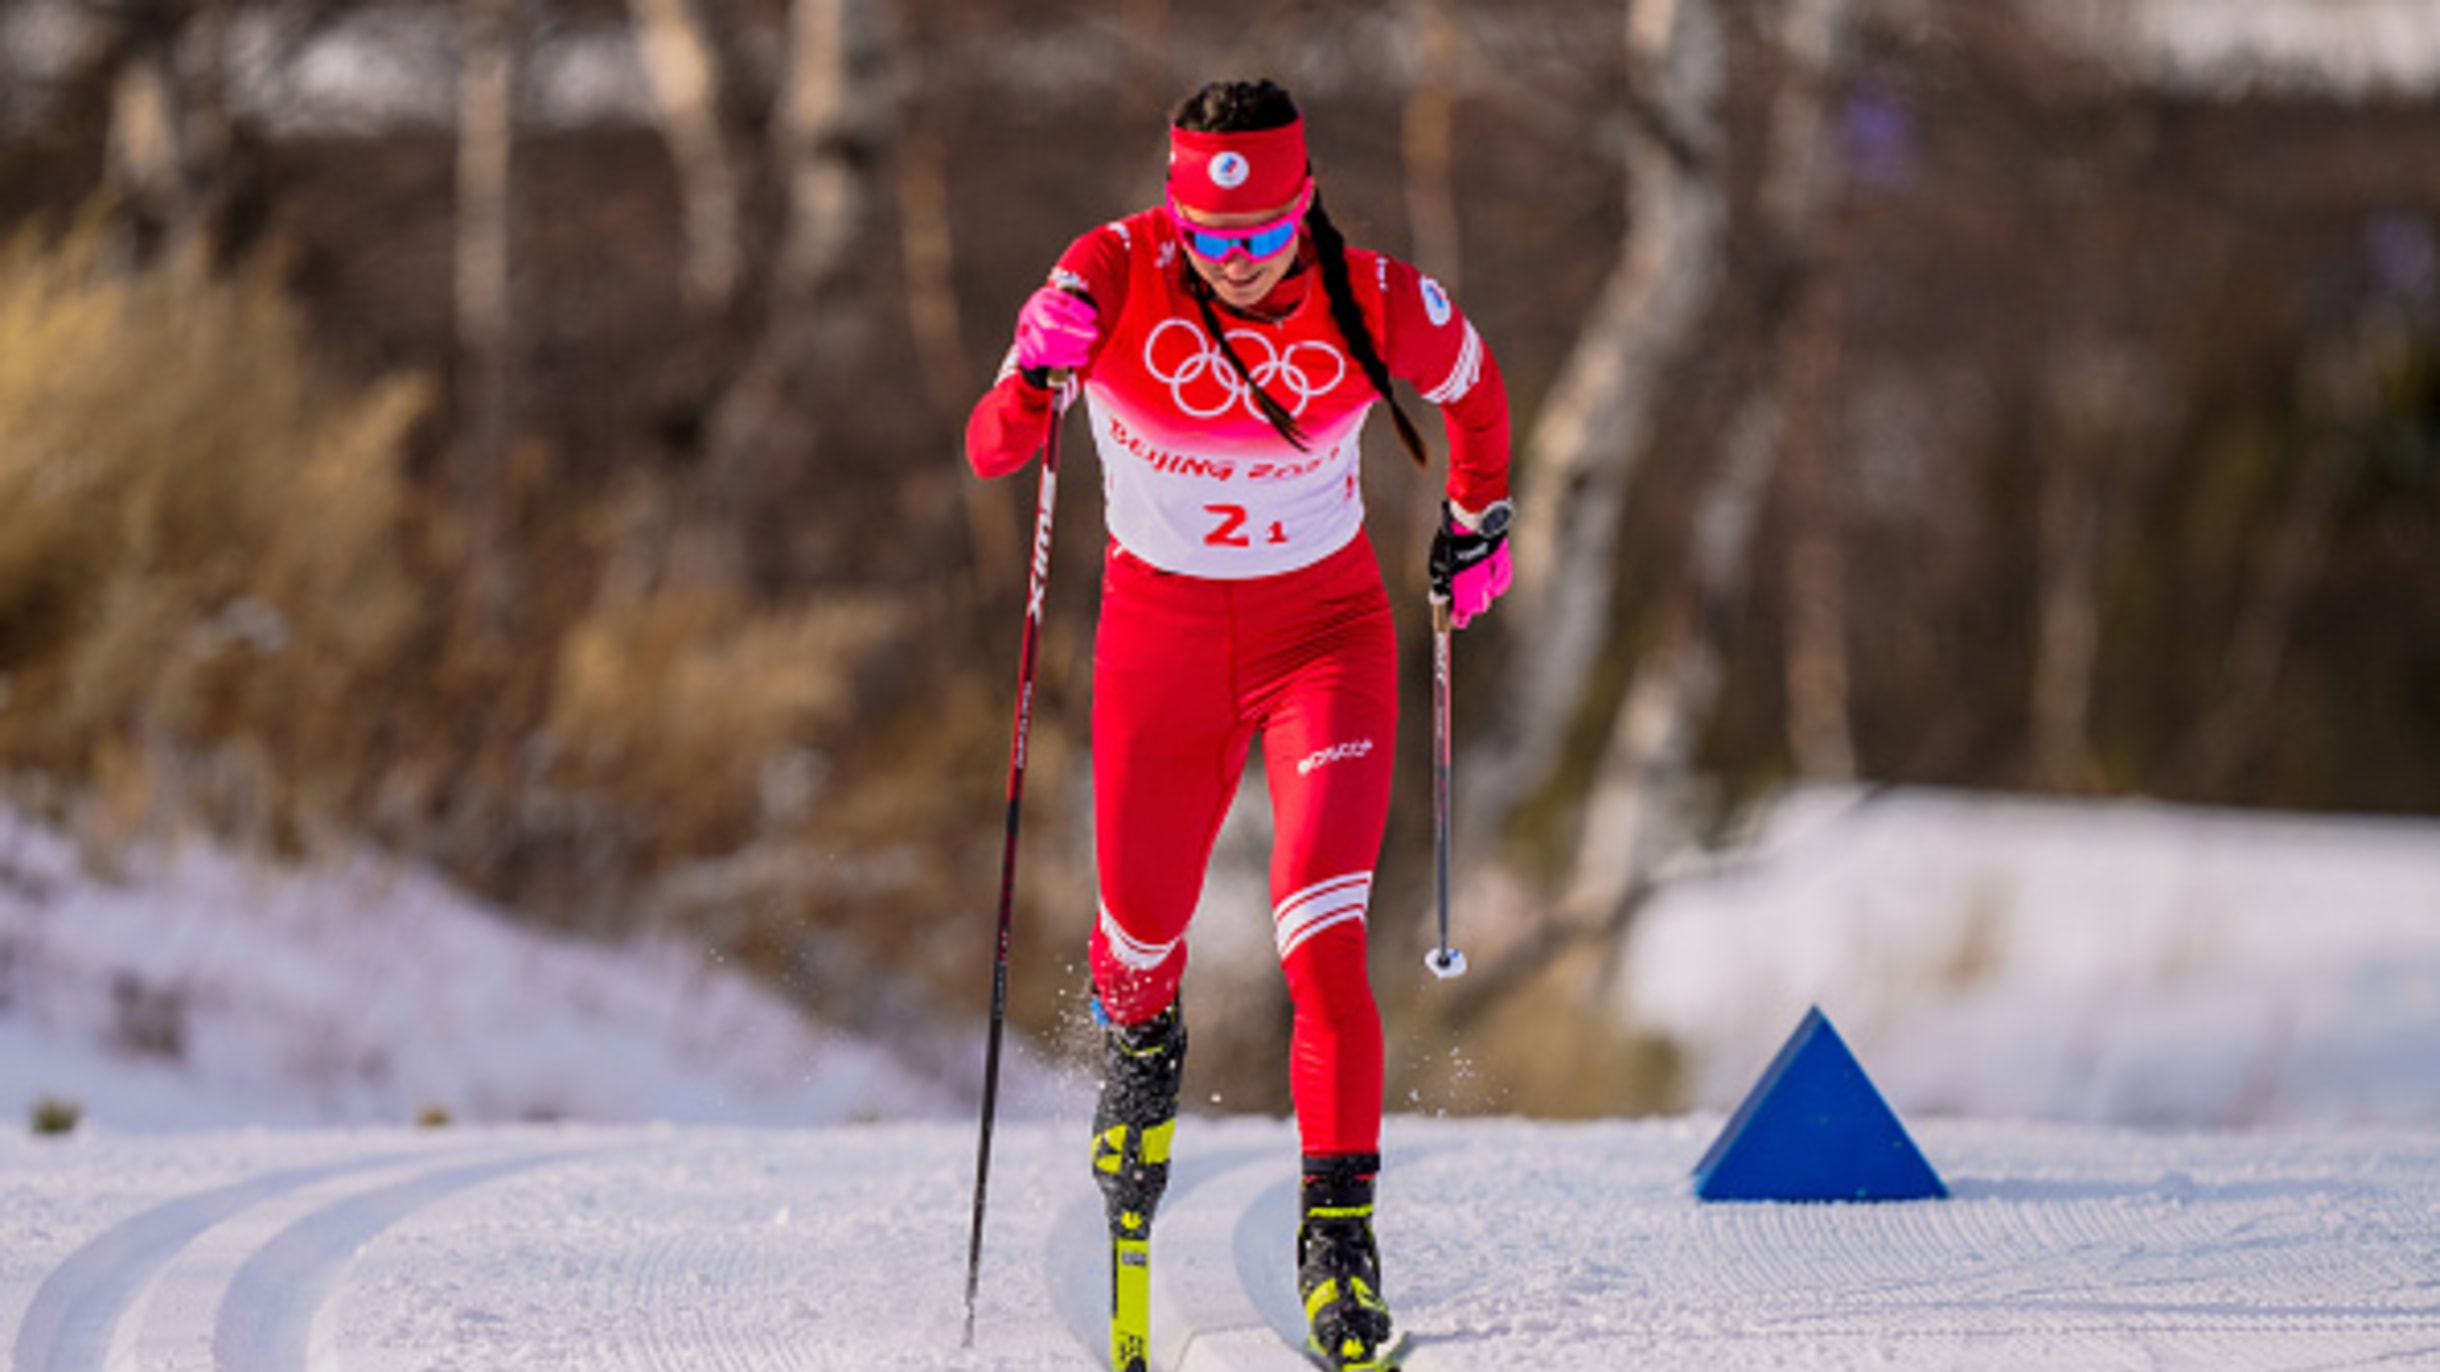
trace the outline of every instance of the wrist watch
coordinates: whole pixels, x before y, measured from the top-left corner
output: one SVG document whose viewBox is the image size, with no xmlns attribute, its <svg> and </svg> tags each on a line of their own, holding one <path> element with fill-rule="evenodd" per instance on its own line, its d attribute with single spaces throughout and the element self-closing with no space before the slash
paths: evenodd
<svg viewBox="0 0 2440 1372">
<path fill-rule="evenodd" d="M 1514 505 L 1512 500 L 1503 498 L 1490 504 L 1475 520 L 1476 531 L 1485 537 L 1496 538 L 1506 535 L 1514 516 Z"/>
</svg>

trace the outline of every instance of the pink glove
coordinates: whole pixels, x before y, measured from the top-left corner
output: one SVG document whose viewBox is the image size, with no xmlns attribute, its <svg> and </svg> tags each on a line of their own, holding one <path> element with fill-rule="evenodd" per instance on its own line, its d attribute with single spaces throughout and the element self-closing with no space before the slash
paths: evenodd
<svg viewBox="0 0 2440 1372">
<path fill-rule="evenodd" d="M 1480 528 L 1468 529 L 1445 506 L 1427 561 L 1432 600 L 1450 604 L 1452 627 L 1463 628 L 1512 585 L 1513 565 L 1506 542 L 1513 509 L 1503 499 L 1482 517 Z"/>
<path fill-rule="evenodd" d="M 1090 300 L 1050 285 L 1033 292 L 1019 312 L 1015 344 L 1015 358 L 1018 368 L 1029 371 L 1076 370 L 1088 363 L 1098 337 L 1096 308 Z"/>
<path fill-rule="evenodd" d="M 1452 585 L 1452 626 L 1463 629 L 1474 616 L 1484 613 L 1496 598 L 1510 588 L 1513 580 L 1513 564 L 1507 544 L 1503 538 L 1487 558 L 1456 573 Z"/>
</svg>

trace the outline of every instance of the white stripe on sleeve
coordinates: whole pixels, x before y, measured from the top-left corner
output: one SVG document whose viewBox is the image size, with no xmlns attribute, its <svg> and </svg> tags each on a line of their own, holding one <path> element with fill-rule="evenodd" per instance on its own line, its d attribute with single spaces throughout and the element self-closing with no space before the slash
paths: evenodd
<svg viewBox="0 0 2440 1372">
<path fill-rule="evenodd" d="M 1473 325 L 1467 321 L 1459 352 L 1446 379 L 1435 389 L 1424 394 L 1426 400 L 1437 405 L 1445 405 L 1463 397 L 1471 390 L 1480 378 L 1483 355 L 1482 343 Z"/>
</svg>

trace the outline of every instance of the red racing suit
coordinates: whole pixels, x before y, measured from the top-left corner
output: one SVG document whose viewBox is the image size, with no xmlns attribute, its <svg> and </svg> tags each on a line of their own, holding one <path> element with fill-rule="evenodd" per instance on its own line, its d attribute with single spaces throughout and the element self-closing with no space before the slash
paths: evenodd
<svg viewBox="0 0 2440 1372">
<path fill-rule="evenodd" d="M 1187 283 L 1190 270 L 1166 217 L 1152 210 L 1089 231 L 1064 253 L 1050 280 L 1096 302 L 1099 339 L 1079 377 L 1103 474 L 1109 546 L 1095 653 L 1092 748 L 1100 909 L 1089 952 L 1098 999 L 1115 1023 L 1139 1024 L 1172 1003 L 1185 970 L 1185 934 L 1252 739 L 1261 736 L 1276 833 L 1270 871 L 1275 937 L 1295 1011 L 1290 1076 L 1305 1154 L 1377 1152 L 1384 1078 L 1382 1029 L 1365 968 L 1365 920 L 1390 798 L 1397 702 L 1394 628 L 1377 563 L 1363 531 L 1358 436 L 1377 394 L 1333 318 L 1310 234 L 1292 271 L 1253 312 L 1211 306 L 1254 381 L 1294 417 L 1306 441 L 1301 451 L 1273 428 L 1211 336 Z M 1507 495 L 1509 417 L 1503 381 L 1480 337 L 1436 282 L 1389 256 L 1348 248 L 1349 285 L 1387 369 L 1441 407 L 1450 444 L 1449 498 L 1476 511 Z M 1051 416 L 1050 393 L 1013 371 L 1013 357 L 968 424 L 968 460 L 987 479 L 1015 471 L 1040 450 Z"/>
</svg>

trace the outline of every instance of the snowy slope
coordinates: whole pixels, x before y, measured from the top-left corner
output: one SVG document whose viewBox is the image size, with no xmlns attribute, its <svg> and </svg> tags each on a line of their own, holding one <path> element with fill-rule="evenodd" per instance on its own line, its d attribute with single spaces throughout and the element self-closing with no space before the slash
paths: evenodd
<svg viewBox="0 0 2440 1372">
<path fill-rule="evenodd" d="M 2135 77 L 2166 88 L 2229 98 L 2267 92 L 2415 98 L 2440 88 L 2440 11 L 2425 0 L 2111 0 L 2107 3 L 2024 0 L 2024 12 L 2056 36 Z"/>
<path fill-rule="evenodd" d="M 129 854 L 113 877 L 89 872 L 65 837 L 0 811 L 0 1106 L 14 1122 L 43 1097 L 73 1101 L 95 1122 L 118 1128 L 409 1123 L 431 1109 L 468 1123 L 550 1119 L 815 1124 L 873 1117 L 939 1117 L 964 1110 L 963 1094 L 920 1079 L 882 1051 L 814 1024 L 751 981 L 665 939 L 620 947 L 539 938 L 425 875 L 371 858 L 299 872 L 247 862 L 199 841 Z"/>
<path fill-rule="evenodd" d="M 589 1372 L 1081 1368 L 1095 1364 L 1104 1263 L 1080 1126 L 1021 1125 L 1000 1137 L 975 1348 L 959 1350 L 972 1132 L 920 1123 L 798 1131 L 563 1126 L 413 1133 L 260 1132 L 0 1141 L 0 1332 L 19 1372 L 107 1368 L 394 1372 L 558 1367 Z M 2286 1369 L 2440 1364 L 2440 1135 L 2164 1136 L 2072 1128 L 1938 1123 L 1919 1132 L 1957 1194 L 1947 1202 L 1876 1206 L 1699 1205 L 1685 1179 L 1716 1120 L 1568 1126 L 1398 1118 L 1389 1132 L 1381 1227 L 1390 1295 L 1413 1341 L 1412 1372 L 1536 1368 Z M 1282 1122 L 1188 1120 L 1179 1171 L 1155 1238 L 1156 1366 L 1214 1372 L 1290 1369 L 1293 1136 Z"/>
<path fill-rule="evenodd" d="M 1709 856 L 1640 915 L 1615 977 L 1621 1018 L 1672 1037 L 1692 1064 L 1695 1103 L 1727 1109 L 1810 1004 L 1822 1005 L 1902 1112 L 2187 1128 L 2440 1124 L 2440 847 L 2440 823 L 2195 810 L 2134 801 L 2077 803 L 1923 790 L 1860 792 L 1808 787 L 1764 809 L 1744 843 Z"/>
<path fill-rule="evenodd" d="M 1391 1298 L 1415 1340 L 1411 1368 L 2205 1368 L 2440 1367 L 2440 1119 L 2429 1061 L 2440 1024 L 2440 830 L 2429 824 L 2355 824 L 1901 794 L 1872 801 L 1801 795 L 1648 912 L 1625 966 L 1626 1006 L 1685 1041 L 1707 1109 L 1691 1119 L 1578 1125 L 1393 1117 L 1381 1221 Z M 0 1106 L 60 1093 L 86 1106 L 87 1124 L 65 1139 L 0 1132 L 0 1343 L 16 1372 L 984 1369 L 1094 1366 L 1105 1269 L 1077 1086 L 1019 1062 L 998 1137 L 977 1346 L 956 1349 L 974 1156 L 973 1104 L 668 945 L 626 951 L 538 940 L 422 877 L 367 863 L 303 874 L 266 871 L 195 845 L 140 856 L 112 881 L 88 874 L 56 834 L 0 821 Z M 1812 1000 L 1826 1005 L 1956 1192 L 1952 1201 L 1894 1206 L 1701 1206 L 1687 1179 L 1733 1099 Z M 1156 1351 L 1162 1371 L 1290 1368 L 1293 1131 L 1282 1121 L 1190 1117 L 1156 1245 Z M 2184 1111 L 2221 1132 L 2130 1131 Z M 430 1104 L 461 1122 L 435 1131 L 396 1127 Z"/>
</svg>

